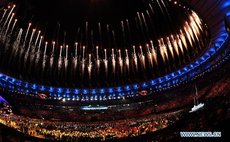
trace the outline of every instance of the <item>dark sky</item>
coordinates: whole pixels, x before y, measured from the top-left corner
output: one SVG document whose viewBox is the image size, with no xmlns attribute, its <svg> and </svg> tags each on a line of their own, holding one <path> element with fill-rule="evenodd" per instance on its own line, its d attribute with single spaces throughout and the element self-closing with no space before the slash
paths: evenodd
<svg viewBox="0 0 230 142">
<path fill-rule="evenodd" d="M 5 4 L 7 0 L 0 0 L 0 6 L 4 5 Z"/>
<path fill-rule="evenodd" d="M 52 20 L 59 21 L 62 23 L 70 23 L 72 22 L 76 24 L 76 20 L 77 21 L 85 20 L 94 22 L 94 21 L 98 22 L 99 21 L 104 21 L 112 23 L 115 21 L 121 20 L 130 17 L 131 15 L 135 15 L 137 11 L 139 11 L 143 9 L 144 2 L 141 0 L 17 0 L 20 4 L 22 7 L 24 2 L 25 6 L 24 8 L 26 11 L 27 9 L 30 14 L 34 14 L 38 18 L 40 18 L 46 20 Z"/>
</svg>

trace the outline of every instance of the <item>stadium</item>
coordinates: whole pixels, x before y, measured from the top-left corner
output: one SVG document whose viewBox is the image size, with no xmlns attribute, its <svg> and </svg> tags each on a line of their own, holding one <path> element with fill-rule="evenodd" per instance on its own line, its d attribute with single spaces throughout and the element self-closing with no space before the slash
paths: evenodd
<svg viewBox="0 0 230 142">
<path fill-rule="evenodd" d="M 64 0 L 49 1 L 43 0 L 1 0 L 0 5 L 0 142 L 53 141 L 168 141 L 222 141 L 228 138 L 230 114 L 230 100 L 229 96 L 230 88 L 229 64 L 230 42 L 230 2 L 226 0 L 109 0 Z M 209 135 L 184 136 L 182 132 L 205 132 Z"/>
</svg>

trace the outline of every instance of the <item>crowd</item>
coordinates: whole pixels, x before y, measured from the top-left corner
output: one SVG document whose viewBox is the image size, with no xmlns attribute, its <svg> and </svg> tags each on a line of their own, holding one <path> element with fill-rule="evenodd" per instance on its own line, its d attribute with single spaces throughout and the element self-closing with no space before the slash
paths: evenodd
<svg viewBox="0 0 230 142">
<path fill-rule="evenodd" d="M 5 102 L 1 102 L 0 100 L 0 114 L 11 114 L 12 112 L 11 106 Z"/>
<path fill-rule="evenodd" d="M 148 133 L 149 132 L 153 132 L 165 128 L 173 123 L 178 120 L 180 115 L 181 111 L 177 111 L 179 112 L 175 112 L 158 115 L 151 115 L 147 117 L 141 118 L 137 120 L 133 119 L 120 120 L 114 121 L 85 123 L 75 122 L 56 122 L 48 121 L 40 119 L 31 119 L 26 117 L 14 115 L 15 114 L 7 115 L 0 115 L 0 123 L 1 123 L 29 135 L 41 138 L 54 139 L 67 139 L 88 138 L 104 140 L 118 138 L 131 137 L 136 136 Z"/>
</svg>

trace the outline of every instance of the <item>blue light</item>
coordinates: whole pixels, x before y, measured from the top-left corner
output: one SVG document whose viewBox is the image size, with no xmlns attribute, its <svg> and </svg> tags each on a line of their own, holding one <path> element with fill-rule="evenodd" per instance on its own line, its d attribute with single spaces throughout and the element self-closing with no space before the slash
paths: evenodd
<svg viewBox="0 0 230 142">
<path fill-rule="evenodd" d="M 113 93 L 113 91 L 114 93 L 113 88 L 109 88 L 109 93 Z"/>
<path fill-rule="evenodd" d="M 207 52 L 205 55 L 208 57 L 210 57 L 210 53 Z"/>
<path fill-rule="evenodd" d="M 82 107 L 81 108 L 81 109 L 86 111 L 91 110 L 107 110 L 108 108 L 109 107 L 99 106 L 84 106 Z"/>
<path fill-rule="evenodd" d="M 220 43 L 220 44 L 224 42 L 225 40 L 225 39 L 221 37 L 217 39 L 216 38 L 216 42 Z"/>
<path fill-rule="evenodd" d="M 229 16 L 230 16 L 230 11 L 226 13 L 227 18 Z"/>
<path fill-rule="evenodd" d="M 104 89 L 100 89 L 100 93 L 102 94 L 106 92 L 105 91 Z"/>
<path fill-rule="evenodd" d="M 128 85 L 125 87 L 126 91 L 129 91 L 130 90 L 130 86 Z"/>
<path fill-rule="evenodd" d="M 53 93 L 52 92 L 54 91 L 54 88 L 52 87 L 50 87 L 49 92 Z"/>
<path fill-rule="evenodd" d="M 225 32 L 219 35 L 222 36 L 227 37 L 229 35 Z M 230 12 L 229 11 L 229 13 L 230 13 Z"/>
<path fill-rule="evenodd" d="M 222 7 L 225 8 L 229 6 L 230 6 L 230 1 L 226 1 L 223 5 Z"/>
<path fill-rule="evenodd" d="M 162 83 L 162 79 L 160 77 L 158 80 L 159 83 Z"/>
<path fill-rule="evenodd" d="M 156 83 L 153 79 L 151 82 L 151 85 L 154 85 Z"/>
<path fill-rule="evenodd" d="M 171 78 L 167 75 L 165 77 L 166 82 L 167 81 Z"/>
<path fill-rule="evenodd" d="M 92 91 L 92 94 L 96 94 L 96 90 L 94 88 Z"/>
<path fill-rule="evenodd" d="M 18 80 L 14 81 L 17 83 L 13 83 L 19 86 L 22 86 L 20 85 L 24 82 L 20 81 L 16 81 Z"/>
<path fill-rule="evenodd" d="M 83 94 L 86 94 L 84 95 L 88 94 L 88 90 L 86 89 L 84 89 L 83 92 Z"/>
<path fill-rule="evenodd" d="M 9 78 L 8 76 L 5 76 L 5 77 L 6 82 Z"/>
<path fill-rule="evenodd" d="M 44 91 L 45 89 L 44 85 L 43 87 L 42 85 L 40 88 L 40 91 Z"/>
<path fill-rule="evenodd" d="M 32 89 L 36 89 L 37 85 L 36 87 L 36 84 L 33 84 L 32 87 Z"/>
<path fill-rule="evenodd" d="M 205 59 L 204 55 L 203 57 L 202 55 L 201 60 L 204 61 Z"/>
<path fill-rule="evenodd" d="M 117 87 L 117 92 L 121 92 L 122 91 L 121 87 Z"/>
<path fill-rule="evenodd" d="M 27 87 L 29 86 L 27 82 L 25 85 L 25 88 L 29 88 Z"/>
<path fill-rule="evenodd" d="M 145 83 L 143 83 L 142 86 L 144 88 L 146 88 L 148 85 Z"/>
<path fill-rule="evenodd" d="M 75 89 L 74 92 L 75 94 L 79 94 L 79 90 L 77 89 Z"/>
<path fill-rule="evenodd" d="M 13 77 L 12 80 L 13 84 L 15 81 L 15 79 Z"/>
<path fill-rule="evenodd" d="M 212 52 L 215 52 L 215 48 L 211 47 L 213 48 L 210 48 L 211 53 Z"/>
<path fill-rule="evenodd" d="M 70 92 L 69 88 L 68 90 L 67 88 L 66 93 L 69 94 Z"/>
<path fill-rule="evenodd" d="M 135 84 L 134 86 L 133 84 L 133 87 L 136 91 L 139 87 L 138 86 L 138 84 Z"/>
<path fill-rule="evenodd" d="M 62 88 L 58 88 L 58 93 L 62 93 Z"/>
</svg>

